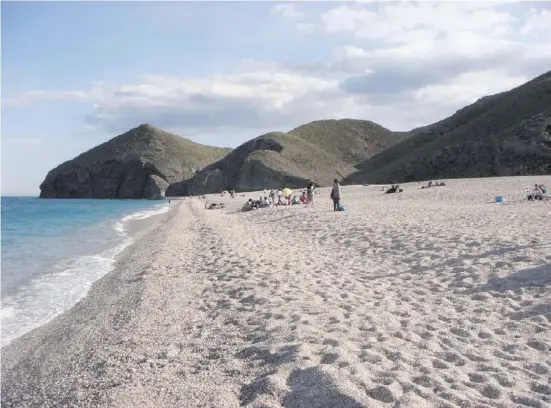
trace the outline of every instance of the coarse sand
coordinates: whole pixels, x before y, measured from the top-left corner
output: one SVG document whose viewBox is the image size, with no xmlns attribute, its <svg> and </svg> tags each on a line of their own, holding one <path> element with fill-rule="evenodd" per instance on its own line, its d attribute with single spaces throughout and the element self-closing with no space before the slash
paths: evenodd
<svg viewBox="0 0 551 408">
<path fill-rule="evenodd" d="M 221 210 L 206 210 L 203 198 L 172 200 L 173 210 L 120 256 L 116 270 L 94 284 L 87 297 L 53 321 L 21 337 L 2 349 L 2 407 L 228 407 L 347 408 L 374 407 L 551 407 L 551 200 L 534 202 L 523 201 L 524 191 L 536 182 L 551 185 L 551 177 L 447 180 L 447 186 L 421 190 L 416 183 L 403 185 L 404 193 L 384 195 L 380 186 L 342 186 L 344 212 L 333 212 L 328 188 L 319 189 L 312 209 L 302 205 L 237 212 L 247 198 L 257 199 L 261 192 L 230 197 L 208 196 L 209 202 L 220 201 L 227 206 Z M 505 196 L 505 203 L 494 203 L 497 195 Z"/>
</svg>

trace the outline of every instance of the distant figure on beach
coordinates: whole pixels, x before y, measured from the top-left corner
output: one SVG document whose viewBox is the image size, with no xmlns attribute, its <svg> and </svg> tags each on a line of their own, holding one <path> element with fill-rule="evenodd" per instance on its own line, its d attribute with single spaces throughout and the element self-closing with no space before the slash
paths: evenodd
<svg viewBox="0 0 551 408">
<path fill-rule="evenodd" d="M 283 193 L 281 189 L 279 189 L 277 193 L 277 196 L 278 200 L 276 205 L 285 205 L 285 204 L 282 199 L 283 197 Z"/>
<path fill-rule="evenodd" d="M 254 209 L 253 201 L 250 197 L 249 200 L 246 202 L 245 203 L 242 208 L 242 211 L 249 211 Z"/>
<path fill-rule="evenodd" d="M 340 189 L 340 185 L 338 181 L 338 179 L 334 179 L 334 184 L 332 188 L 330 196 L 333 202 L 334 211 L 339 211 L 341 194 Z"/>
<path fill-rule="evenodd" d="M 535 183 L 534 189 L 528 194 L 527 194 L 526 198 L 531 201 L 534 200 L 543 200 L 543 196 L 544 192 L 540 185 L 536 184 Z"/>
<path fill-rule="evenodd" d="M 306 187 L 307 189 L 306 202 L 306 206 L 309 207 L 309 206 L 313 207 L 314 205 L 314 184 L 312 180 L 310 178 L 309 182 Z"/>
<path fill-rule="evenodd" d="M 171 203 L 171 199 L 168 200 L 168 204 L 170 207 Z"/>
<path fill-rule="evenodd" d="M 399 189 L 399 185 L 392 185 L 392 187 L 388 189 L 385 193 L 386 194 L 398 193 L 403 191 L 400 187 Z"/>
</svg>

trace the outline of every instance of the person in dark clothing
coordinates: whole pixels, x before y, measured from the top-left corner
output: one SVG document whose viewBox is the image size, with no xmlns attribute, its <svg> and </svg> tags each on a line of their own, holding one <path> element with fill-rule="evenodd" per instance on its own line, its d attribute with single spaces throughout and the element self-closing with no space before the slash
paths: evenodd
<svg viewBox="0 0 551 408">
<path fill-rule="evenodd" d="M 312 206 L 313 208 L 314 204 L 314 184 L 312 180 L 309 180 L 309 182 L 306 187 L 307 189 L 306 205 L 307 207 Z"/>
<path fill-rule="evenodd" d="M 331 195 L 330 196 L 333 201 L 334 209 L 334 211 L 339 211 L 340 205 L 340 200 L 341 196 L 340 189 L 340 185 L 337 179 L 334 179 L 334 184 L 331 191 Z"/>
</svg>

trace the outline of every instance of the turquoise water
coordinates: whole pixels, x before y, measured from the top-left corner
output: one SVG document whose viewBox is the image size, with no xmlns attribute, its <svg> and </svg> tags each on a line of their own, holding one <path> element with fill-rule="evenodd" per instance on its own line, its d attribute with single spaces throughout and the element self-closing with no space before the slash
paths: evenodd
<svg viewBox="0 0 551 408">
<path fill-rule="evenodd" d="M 126 200 L 43 200 L 25 197 L 3 197 L 1 203 L 1 249 L 2 345 L 32 329 L 50 320 L 58 314 L 68 309 L 84 296 L 93 282 L 112 270 L 115 257 L 133 241 L 126 231 L 132 221 L 149 217 L 167 211 L 168 207 L 166 202 Z"/>
</svg>

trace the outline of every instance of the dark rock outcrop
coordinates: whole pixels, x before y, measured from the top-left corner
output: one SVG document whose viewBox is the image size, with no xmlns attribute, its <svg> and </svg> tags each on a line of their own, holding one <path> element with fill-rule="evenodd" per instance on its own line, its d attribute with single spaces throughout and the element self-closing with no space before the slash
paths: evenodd
<svg viewBox="0 0 551 408">
<path fill-rule="evenodd" d="M 359 171 L 352 173 L 344 179 L 344 184 L 357 184 L 396 183 L 427 180 L 431 179 L 531 175 L 551 174 L 551 141 L 549 134 L 551 127 L 551 71 L 540 76 L 512 90 L 482 98 L 473 104 L 463 108 L 450 117 L 434 124 L 412 131 L 413 136 L 358 164 Z"/>
<path fill-rule="evenodd" d="M 189 178 L 195 174 L 195 169 L 203 167 L 225 156 L 231 149 L 218 148 L 201 145 L 161 130 L 151 125 L 144 124 L 112 139 L 62 164 L 49 172 L 41 186 L 40 198 L 89 198 L 156 199 L 163 198 L 170 183 Z"/>
</svg>

